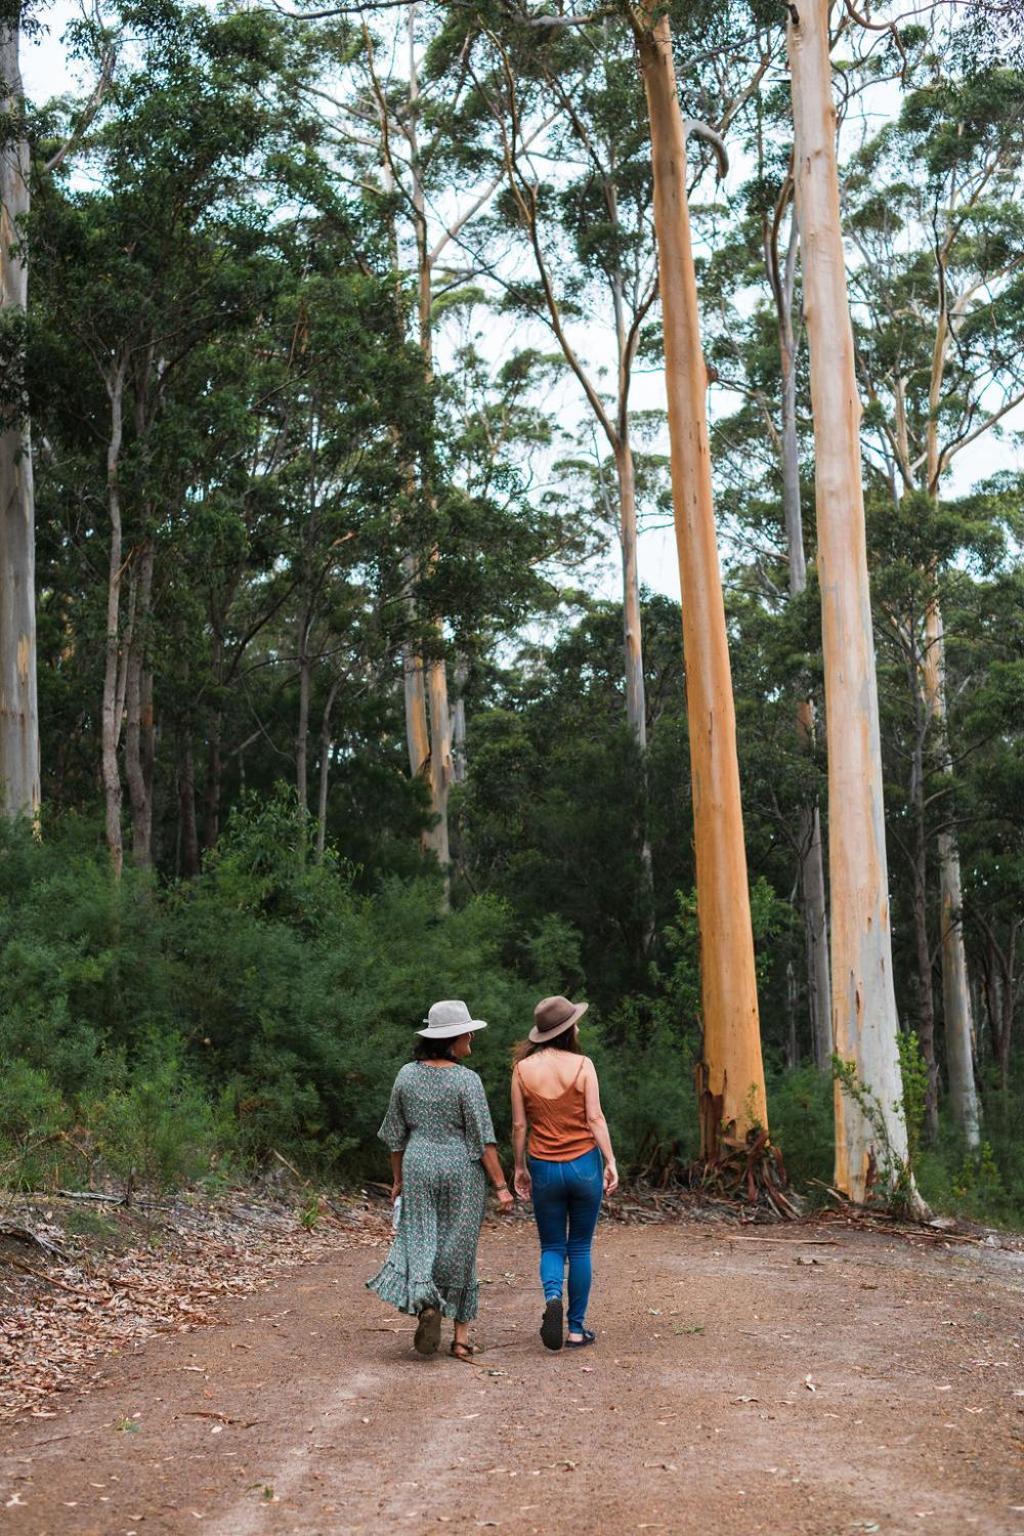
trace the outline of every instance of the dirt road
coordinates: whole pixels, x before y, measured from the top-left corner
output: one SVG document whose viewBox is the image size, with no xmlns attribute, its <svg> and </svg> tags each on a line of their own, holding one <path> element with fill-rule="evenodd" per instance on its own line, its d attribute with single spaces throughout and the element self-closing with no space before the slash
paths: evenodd
<svg viewBox="0 0 1024 1536">
<path fill-rule="evenodd" d="M 924 1249 L 871 1233 L 838 1232 L 834 1245 L 820 1241 L 823 1229 L 774 1229 L 771 1241 L 716 1224 L 600 1229 L 592 1322 L 601 1335 L 594 1349 L 551 1355 L 541 1348 L 532 1225 L 490 1223 L 481 1250 L 483 1286 L 479 1365 L 413 1355 L 410 1327 L 362 1289 L 375 1253 L 341 1246 L 329 1261 L 296 1269 L 259 1297 L 224 1303 L 221 1328 L 153 1339 L 135 1355 L 98 1366 L 84 1395 L 58 1398 L 59 1417 L 9 1426 L 0 1442 L 0 1529 L 21 1536 L 142 1536 L 193 1531 L 208 1536 L 368 1536 L 494 1530 L 532 1536 L 609 1536 L 642 1531 L 725 1536 L 844 1536 L 848 1533 L 1024 1533 L 1024 1356 L 1021 1333 L 1024 1257 L 970 1247 Z"/>
</svg>

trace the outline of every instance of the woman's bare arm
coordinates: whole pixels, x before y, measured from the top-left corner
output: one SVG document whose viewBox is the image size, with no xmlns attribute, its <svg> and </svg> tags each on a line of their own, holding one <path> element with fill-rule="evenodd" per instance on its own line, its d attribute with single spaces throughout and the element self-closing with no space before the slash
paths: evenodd
<svg viewBox="0 0 1024 1536">
<path fill-rule="evenodd" d="M 512 1075 L 511 1093 L 512 1107 L 512 1145 L 515 1165 L 514 1180 L 516 1192 L 524 1199 L 530 1198 L 532 1183 L 526 1162 L 526 1151 L 528 1127 L 524 1098 L 517 1070 Z"/>
<path fill-rule="evenodd" d="M 510 1209 L 514 1203 L 514 1198 L 508 1186 L 497 1152 L 495 1144 L 491 1143 L 485 1147 L 481 1160 L 482 1165 L 486 1174 L 494 1186 L 502 1210 Z"/>
<path fill-rule="evenodd" d="M 392 1188 L 391 1197 L 393 1203 L 402 1192 L 402 1174 L 403 1152 L 392 1151 L 390 1155 L 391 1159 L 392 1179 Z"/>
<path fill-rule="evenodd" d="M 584 1090 L 585 1112 L 588 1125 L 602 1154 L 605 1166 L 604 1183 L 605 1193 L 610 1194 L 618 1187 L 618 1173 L 607 1124 L 601 1107 L 598 1077 L 593 1063 L 588 1059 L 584 1072 Z"/>
</svg>

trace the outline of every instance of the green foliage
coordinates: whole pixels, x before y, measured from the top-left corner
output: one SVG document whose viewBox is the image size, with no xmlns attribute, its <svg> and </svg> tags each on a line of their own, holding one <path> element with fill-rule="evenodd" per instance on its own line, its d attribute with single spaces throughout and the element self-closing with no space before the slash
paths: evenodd
<svg viewBox="0 0 1024 1536">
<path fill-rule="evenodd" d="M 897 1042 L 902 1084 L 902 1111 L 907 1130 L 908 1146 L 908 1161 L 911 1169 L 917 1168 L 925 1119 L 928 1078 L 928 1071 L 916 1032 L 900 1032 Z"/>
<path fill-rule="evenodd" d="M 129 1075 L 123 1087 L 114 1088 L 102 1100 L 84 1106 L 100 1167 L 119 1182 L 128 1204 L 137 1187 L 162 1192 L 194 1182 L 210 1167 L 212 1157 L 221 1157 L 233 1138 L 230 1122 L 218 1123 L 217 1111 L 198 1082 L 184 1075 L 178 1062 L 167 1057 L 141 1061 Z"/>
<path fill-rule="evenodd" d="M 833 1083 L 829 1075 L 808 1064 L 788 1071 L 774 1073 L 768 1077 L 767 1089 L 772 1139 L 782 1150 L 788 1177 L 797 1188 L 802 1188 L 811 1180 L 830 1185 L 833 1177 L 834 1131 Z"/>
<path fill-rule="evenodd" d="M 44 1072 L 19 1059 L 8 1059 L 0 1079 L 0 1186 L 31 1189 L 58 1182 L 60 1174 L 68 1160 L 65 1134 L 70 1117 L 62 1096 Z"/>
</svg>

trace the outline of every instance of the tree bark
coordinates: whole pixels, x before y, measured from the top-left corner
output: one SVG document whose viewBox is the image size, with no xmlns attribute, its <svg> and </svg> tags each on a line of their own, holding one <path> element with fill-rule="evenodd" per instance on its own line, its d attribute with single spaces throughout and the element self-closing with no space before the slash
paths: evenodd
<svg viewBox="0 0 1024 1536">
<path fill-rule="evenodd" d="M 615 444 L 615 458 L 620 504 L 620 531 L 622 558 L 626 712 L 629 726 L 641 752 L 646 752 L 647 732 L 642 647 L 642 624 L 639 589 L 636 496 L 634 463 L 630 442 L 620 437 Z"/>
<path fill-rule="evenodd" d="M 619 498 L 621 557 L 623 585 L 623 617 L 626 711 L 628 724 L 639 751 L 642 780 L 640 824 L 637 829 L 645 914 L 644 949 L 650 952 L 655 938 L 653 859 L 648 831 L 647 740 L 646 704 L 642 644 L 642 622 L 638 560 L 638 536 L 634 461 L 628 433 L 629 416 L 623 411 L 620 416 L 620 429 L 613 442 Z M 623 368 L 623 344 L 620 339 L 620 376 Z M 620 377 L 620 399 L 625 384 Z"/>
<path fill-rule="evenodd" d="M 702 1156 L 714 1157 L 723 1137 L 744 1138 L 754 1126 L 768 1127 L 736 745 L 735 714 L 713 508 L 705 394 L 708 383 L 701 345 L 685 174 L 685 132 L 678 99 L 668 20 L 654 0 L 645 0 L 634 25 L 650 118 L 654 188 L 654 215 L 659 257 L 674 513 L 680 576 L 694 818 L 703 1022 L 703 1056 L 698 1072 Z"/>
<path fill-rule="evenodd" d="M 6 399 L 0 411 L 0 794 L 5 815 L 38 817 L 41 801 L 35 591 L 35 516 L 30 427 L 22 364 L 21 342 L 15 378 L 4 382 Z M 12 327 L 22 323 L 26 312 L 28 269 L 21 247 L 22 225 L 30 206 L 30 157 L 28 144 L 19 126 L 24 103 L 19 57 L 18 6 L 0 21 L 0 115 L 10 126 L 0 128 L 0 323 Z"/>
<path fill-rule="evenodd" d="M 110 432 L 107 451 L 107 493 L 110 528 L 107 593 L 104 681 L 102 702 L 101 763 L 105 802 L 105 822 L 106 838 L 115 874 L 120 877 L 123 864 L 123 841 L 121 821 L 122 792 L 118 756 L 123 707 L 121 680 L 120 594 L 123 576 L 122 564 L 123 542 L 119 473 L 120 454 L 123 436 L 123 399 L 126 364 L 123 357 L 118 359 L 109 382 L 110 412 Z"/>
<path fill-rule="evenodd" d="M 451 733 L 452 777 L 453 783 L 464 783 L 467 771 L 465 689 L 468 678 L 468 666 L 465 660 L 460 658 L 456 664 L 455 673 L 456 696 L 451 708 L 450 727 Z"/>
<path fill-rule="evenodd" d="M 132 823 L 132 862 L 139 867 L 149 867 L 152 862 L 152 709 L 151 674 L 145 663 L 151 605 L 155 550 L 152 539 L 146 539 L 137 556 L 135 609 L 131 641 L 126 659 L 125 720 L 125 776 L 128 789 Z"/>
<path fill-rule="evenodd" d="M 793 191 L 791 177 L 787 179 L 766 251 L 767 265 L 776 306 L 781 376 L 781 468 L 783 509 L 786 534 L 790 596 L 798 597 L 806 590 L 807 578 L 803 531 L 797 415 L 797 339 L 793 322 L 799 230 L 795 208 L 791 210 L 789 241 L 784 263 L 779 260 L 778 223 Z M 798 883 L 804 922 L 808 1005 L 815 1063 L 822 1072 L 831 1072 L 833 1050 L 828 925 L 820 812 L 817 802 L 800 810 Z M 810 698 L 797 703 L 797 738 L 806 750 L 813 750 L 815 734 L 815 710 Z"/>
<path fill-rule="evenodd" d="M 803 253 L 805 319 L 808 334 L 816 458 L 815 484 L 825 672 L 826 735 L 828 751 L 833 1024 L 836 1054 L 855 1071 L 858 1088 L 874 1111 L 870 1117 L 836 1080 L 836 1186 L 857 1202 L 864 1202 L 880 1165 L 895 1176 L 907 1165 L 908 1147 L 897 1044 L 897 1016 L 893 977 L 877 690 L 866 550 L 859 433 L 860 413 L 841 230 L 828 28 L 828 0 L 802 0 L 790 10 L 787 28 L 795 135 L 795 185 Z"/>
<path fill-rule="evenodd" d="M 312 662 L 309 654 L 310 626 L 308 614 L 303 616 L 299 637 L 298 677 L 299 687 L 298 719 L 296 733 L 295 758 L 296 787 L 299 810 L 304 818 L 308 811 L 308 747 Z"/>
<path fill-rule="evenodd" d="M 436 818 L 426 837 L 427 847 L 434 852 L 443 875 L 444 888 L 443 905 L 448 908 L 450 896 L 450 857 L 448 815 L 448 796 L 453 774 L 446 669 L 443 659 L 434 659 L 428 667 L 428 687 L 430 711 L 429 770 L 432 810 Z"/>
<path fill-rule="evenodd" d="M 332 719 L 334 706 L 340 686 L 340 678 L 334 678 L 324 706 L 321 724 L 316 844 L 315 861 L 322 864 L 325 850 L 331 752 L 333 748 Z"/>
<path fill-rule="evenodd" d="M 935 1049 L 935 1020 L 931 949 L 927 917 L 927 832 L 924 791 L 924 731 L 918 721 L 916 746 L 912 758 L 910 798 L 914 816 L 914 842 L 912 866 L 913 894 L 912 901 L 918 983 L 918 1029 L 919 1043 L 927 1071 L 925 1106 L 925 1128 L 929 1140 L 935 1141 L 938 1131 L 938 1067 Z"/>
<path fill-rule="evenodd" d="M 951 825 L 938 836 L 940 899 L 940 930 L 943 1012 L 950 1104 L 955 1122 L 970 1149 L 980 1146 L 980 1118 L 973 1063 L 973 1026 L 969 981 L 962 925 L 963 904 L 959 850 L 955 829 Z M 948 779 L 952 779 L 952 762 L 949 748 L 946 709 L 944 631 L 938 597 L 934 592 L 927 608 L 925 629 L 926 649 L 922 672 L 926 697 L 935 725 L 941 771 Z"/>
</svg>

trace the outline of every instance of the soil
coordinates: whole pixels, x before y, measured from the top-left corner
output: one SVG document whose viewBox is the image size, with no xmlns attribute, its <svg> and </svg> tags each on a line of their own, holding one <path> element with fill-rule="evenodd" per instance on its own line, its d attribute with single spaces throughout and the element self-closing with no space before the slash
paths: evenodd
<svg viewBox="0 0 1024 1536">
<path fill-rule="evenodd" d="M 547 1353 L 537 1337 L 540 1310 L 533 1225 L 493 1219 L 481 1243 L 481 1353 L 474 1364 L 413 1354 L 411 1321 L 389 1311 L 362 1288 L 382 1252 L 338 1233 L 328 1255 L 276 1276 L 263 1293 L 218 1302 L 215 1327 L 160 1336 L 90 1366 L 76 1388 L 51 1401 L 57 1416 L 8 1424 L 0 1437 L 0 1529 L 23 1536 L 133 1536 L 202 1531 L 207 1536 L 365 1536 L 494 1530 L 530 1536 L 608 1536 L 641 1531 L 727 1536 L 838 1536 L 842 1533 L 1024 1534 L 1024 1364 L 1021 1330 L 1024 1254 L 963 1244 L 912 1244 L 879 1232 L 814 1225 L 756 1230 L 692 1220 L 658 1226 L 602 1225 L 596 1242 L 592 1349 Z"/>
</svg>

